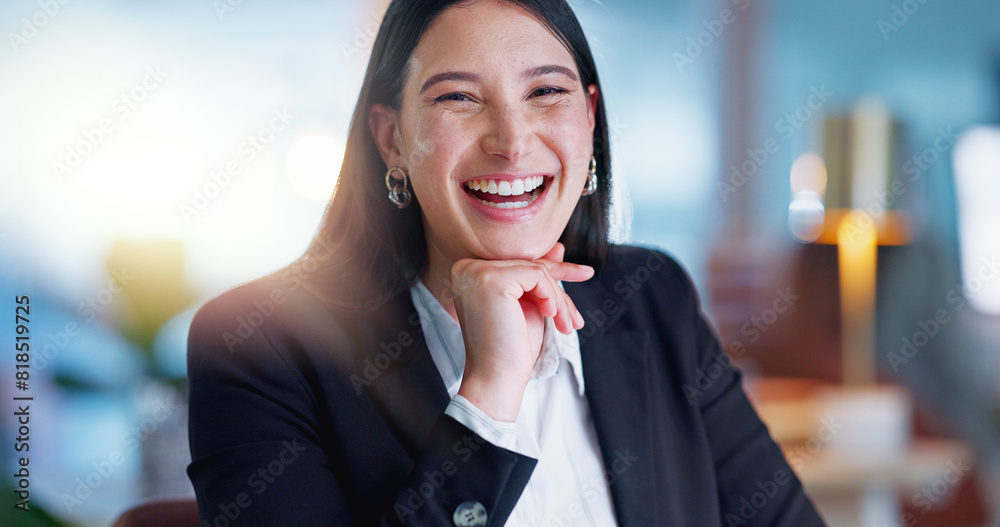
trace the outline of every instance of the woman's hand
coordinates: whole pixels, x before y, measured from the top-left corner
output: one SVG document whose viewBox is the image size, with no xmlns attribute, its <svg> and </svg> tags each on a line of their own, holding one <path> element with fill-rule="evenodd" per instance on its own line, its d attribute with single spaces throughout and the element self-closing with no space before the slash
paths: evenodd
<svg viewBox="0 0 1000 527">
<path fill-rule="evenodd" d="M 513 422 L 517 417 L 524 391 L 541 348 L 545 317 L 553 318 L 556 328 L 564 334 L 583 327 L 584 320 L 571 299 L 558 285 L 558 281 L 579 282 L 591 278 L 595 272 L 592 267 L 563 262 L 565 247 L 557 242 L 548 253 L 538 260 L 489 260 L 465 259 L 457 261 L 452 268 L 452 285 L 456 310 L 463 334 L 466 352 L 466 364 L 459 393 L 492 418 L 501 421 Z"/>
</svg>

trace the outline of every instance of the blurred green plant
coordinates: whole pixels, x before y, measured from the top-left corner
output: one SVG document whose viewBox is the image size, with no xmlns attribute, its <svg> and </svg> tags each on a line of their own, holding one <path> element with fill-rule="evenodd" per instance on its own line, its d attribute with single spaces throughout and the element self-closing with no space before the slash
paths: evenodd
<svg viewBox="0 0 1000 527">
<path fill-rule="evenodd" d="M 185 279 L 183 267 L 184 262 L 183 247 L 179 240 L 152 240 L 148 241 L 119 241 L 115 243 L 107 259 L 106 267 L 112 278 L 120 283 L 120 290 L 115 296 L 116 311 L 114 320 L 120 334 L 135 345 L 142 353 L 147 365 L 148 376 L 167 382 L 179 389 L 183 387 L 184 377 L 177 378 L 159 368 L 153 353 L 153 341 L 164 324 L 190 305 L 197 297 Z"/>
</svg>

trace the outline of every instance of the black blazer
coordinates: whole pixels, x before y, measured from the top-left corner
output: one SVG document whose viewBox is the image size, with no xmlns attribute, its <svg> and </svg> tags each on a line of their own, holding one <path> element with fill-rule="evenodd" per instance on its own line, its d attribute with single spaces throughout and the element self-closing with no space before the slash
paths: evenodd
<svg viewBox="0 0 1000 527">
<path fill-rule="evenodd" d="M 503 525 L 527 483 L 537 461 L 490 444 L 443 413 L 450 399 L 423 340 L 418 316 L 406 290 L 371 316 L 336 315 L 292 278 L 269 277 L 232 289 L 201 308 L 193 321 L 189 339 L 191 477 L 203 520 L 240 526 L 452 525 L 453 511 L 464 501 L 484 504 L 490 527 Z M 696 293 L 680 265 L 661 253 L 625 246 L 615 247 L 593 280 L 564 285 L 587 321 L 580 335 L 586 390 L 619 526 L 687 526 L 754 525 L 807 527 L 823 524 L 798 481 L 745 396 L 738 371 L 730 367 L 699 309 Z"/>
</svg>

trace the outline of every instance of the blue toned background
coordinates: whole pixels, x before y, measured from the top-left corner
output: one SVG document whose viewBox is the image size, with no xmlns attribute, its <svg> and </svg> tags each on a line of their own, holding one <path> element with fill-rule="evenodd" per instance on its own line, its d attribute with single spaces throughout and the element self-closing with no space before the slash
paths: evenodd
<svg viewBox="0 0 1000 527">
<path fill-rule="evenodd" d="M 9 401 L 14 394 L 13 297 L 30 295 L 34 360 L 31 379 L 31 504 L 48 512 L 11 513 L 13 477 L 3 476 L 0 524 L 106 526 L 126 507 L 145 497 L 191 494 L 184 470 L 187 461 L 184 398 L 185 341 L 188 322 L 199 304 L 227 288 L 276 269 L 299 255 L 315 232 L 338 171 L 345 137 L 384 2 L 183 0 L 169 2 L 21 0 L 0 2 L 0 261 L 0 396 L 4 399 L 0 430 L 5 475 L 16 469 L 13 445 L 16 428 Z M 712 262 L 734 247 L 753 247 L 745 255 L 764 267 L 781 265 L 799 247 L 787 231 L 790 167 L 800 154 L 815 147 L 815 131 L 822 113 L 844 111 L 865 94 L 879 95 L 905 129 L 901 137 L 908 153 L 924 150 L 945 126 L 959 133 L 1000 120 L 1000 4 L 993 0 L 928 1 L 888 34 L 878 20 L 892 20 L 894 0 L 715 0 L 571 0 L 595 53 L 607 101 L 615 179 L 615 240 L 655 245 L 675 255 L 691 272 L 712 318 L 738 317 L 713 300 Z M 962 258 L 952 156 L 949 151 L 927 169 L 917 223 L 936 249 L 947 283 L 962 280 Z M 737 163 L 771 136 L 781 147 L 734 193 L 719 190 Z M 786 138 L 775 125 L 805 102 L 816 86 L 832 93 L 821 109 Z M 724 8 L 734 13 L 731 23 L 721 19 Z"/>
</svg>

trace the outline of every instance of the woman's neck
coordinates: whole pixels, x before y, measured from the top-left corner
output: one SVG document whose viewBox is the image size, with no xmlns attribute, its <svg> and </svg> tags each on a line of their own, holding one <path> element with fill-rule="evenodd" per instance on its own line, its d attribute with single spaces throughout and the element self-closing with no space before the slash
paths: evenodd
<svg viewBox="0 0 1000 527">
<path fill-rule="evenodd" d="M 454 320 L 458 321 L 451 284 L 451 270 L 458 258 L 451 257 L 434 241 L 428 239 L 427 248 L 428 265 L 421 276 L 422 282 Z"/>
</svg>

